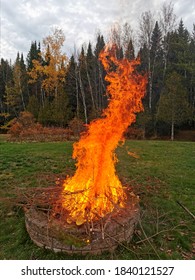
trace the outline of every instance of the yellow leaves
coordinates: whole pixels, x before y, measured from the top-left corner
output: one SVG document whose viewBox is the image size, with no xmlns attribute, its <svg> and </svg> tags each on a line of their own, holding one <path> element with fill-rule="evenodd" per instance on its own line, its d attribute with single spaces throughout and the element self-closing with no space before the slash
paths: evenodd
<svg viewBox="0 0 195 280">
<path fill-rule="evenodd" d="M 33 60 L 32 63 L 33 63 L 33 67 L 31 71 L 27 73 L 29 74 L 27 75 L 29 75 L 31 79 L 30 78 L 29 83 L 33 83 L 37 81 L 39 76 L 41 75 L 41 67 L 42 67 L 39 61 L 37 60 Z"/>
<path fill-rule="evenodd" d="M 58 94 L 58 90 L 59 86 L 65 79 L 66 68 L 65 64 L 67 60 L 66 55 L 61 53 L 61 49 L 63 45 L 65 37 L 61 29 L 55 29 L 53 34 L 43 39 L 43 50 L 40 54 L 40 58 L 37 60 L 33 60 L 33 66 L 32 70 L 28 73 L 31 79 L 28 83 L 33 83 L 37 81 L 37 80 L 41 80 L 41 86 L 46 92 L 46 94 Z"/>
</svg>

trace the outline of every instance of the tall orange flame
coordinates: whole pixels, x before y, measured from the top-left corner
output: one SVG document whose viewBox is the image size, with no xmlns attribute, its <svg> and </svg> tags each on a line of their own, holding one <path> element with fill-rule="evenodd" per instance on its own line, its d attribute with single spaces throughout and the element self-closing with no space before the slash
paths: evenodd
<svg viewBox="0 0 195 280">
<path fill-rule="evenodd" d="M 81 137 L 80 141 L 74 144 L 73 158 L 77 160 L 77 169 L 74 176 L 65 180 L 63 185 L 64 189 L 62 193 L 62 207 L 69 211 L 69 215 L 68 222 L 74 222 L 78 225 L 82 224 L 86 221 L 94 220 L 104 216 L 108 213 L 112 212 L 116 205 L 123 207 L 125 206 L 126 196 L 121 183 L 116 173 L 115 166 L 117 159 L 114 152 L 119 142 L 123 138 L 123 134 L 129 125 L 135 122 L 136 118 L 135 114 L 143 110 L 141 99 L 144 97 L 147 79 L 136 72 L 136 68 L 139 64 L 139 60 L 130 61 L 124 58 L 119 61 L 116 57 L 116 49 L 113 45 L 111 48 L 105 48 L 100 54 L 99 58 L 107 72 L 106 79 L 109 83 L 107 90 L 110 96 L 110 101 L 108 106 L 103 113 L 102 118 L 92 121 L 88 127 L 88 130 Z"/>
</svg>

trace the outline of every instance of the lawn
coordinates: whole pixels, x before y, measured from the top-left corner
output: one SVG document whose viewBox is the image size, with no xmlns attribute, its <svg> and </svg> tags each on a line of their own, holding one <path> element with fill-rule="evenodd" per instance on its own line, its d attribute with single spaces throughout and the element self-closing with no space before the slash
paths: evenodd
<svg viewBox="0 0 195 280">
<path fill-rule="evenodd" d="M 124 185 L 129 185 L 140 198 L 141 214 L 141 219 L 130 244 L 120 244 L 114 253 L 107 253 L 97 256 L 88 255 L 84 256 L 76 255 L 70 256 L 64 253 L 55 253 L 38 247 L 31 241 L 25 229 L 24 216 L 22 209 L 5 202 L 4 198 L 14 196 L 17 188 L 25 188 L 53 186 L 58 178 L 65 178 L 66 174 L 73 175 L 75 168 L 75 161 L 71 158 L 72 150 L 72 142 L 40 143 L 7 143 L 1 135 L 0 140 L 0 252 L 0 259 L 115 259 L 195 259 L 195 221 L 192 216 L 179 205 L 177 200 L 188 209 L 191 213 L 195 214 L 195 142 L 144 141 L 127 141 L 116 150 L 119 161 L 117 165 L 117 172 Z M 137 156 L 130 156 L 128 152 L 133 153 Z"/>
</svg>

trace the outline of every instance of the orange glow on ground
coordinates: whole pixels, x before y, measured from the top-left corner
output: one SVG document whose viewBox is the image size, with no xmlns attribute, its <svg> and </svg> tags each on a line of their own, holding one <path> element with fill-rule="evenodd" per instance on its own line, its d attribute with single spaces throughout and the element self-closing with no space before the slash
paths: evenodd
<svg viewBox="0 0 195 280">
<path fill-rule="evenodd" d="M 115 207 L 125 207 L 126 195 L 122 185 L 116 173 L 115 166 L 117 158 L 114 152 L 118 145 L 119 141 L 123 140 L 123 134 L 129 125 L 136 121 L 136 113 L 143 111 L 142 99 L 145 94 L 147 79 L 146 77 L 137 73 L 136 68 L 139 64 L 139 59 L 131 61 L 124 59 L 116 59 L 116 49 L 114 45 L 111 48 L 105 48 L 100 54 L 100 59 L 107 73 L 106 80 L 109 84 L 107 88 L 110 98 L 108 107 L 103 112 L 102 118 L 92 121 L 88 127 L 88 130 L 81 136 L 80 141 L 74 144 L 73 158 L 77 160 L 76 171 L 74 176 L 65 180 L 63 184 L 63 191 L 61 197 L 62 207 L 69 212 L 69 216 L 67 222 L 73 222 L 80 225 L 87 221 L 96 220 L 113 211 Z"/>
</svg>

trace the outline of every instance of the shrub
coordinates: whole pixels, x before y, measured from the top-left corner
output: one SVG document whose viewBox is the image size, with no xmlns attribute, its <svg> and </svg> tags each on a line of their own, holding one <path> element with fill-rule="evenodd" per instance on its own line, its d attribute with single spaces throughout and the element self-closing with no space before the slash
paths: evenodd
<svg viewBox="0 0 195 280">
<path fill-rule="evenodd" d="M 43 127 L 40 123 L 36 123 L 34 118 L 32 114 L 28 112 L 21 112 L 18 118 L 16 118 L 11 122 L 10 127 L 8 132 L 10 136 L 8 140 L 13 141 L 43 141 L 41 142 L 48 141 L 62 141 L 69 140 L 73 134 L 70 128 L 64 129 L 65 128 L 47 127 Z"/>
<path fill-rule="evenodd" d="M 125 138 L 130 139 L 135 139 L 139 140 L 144 139 L 144 131 L 142 129 L 138 128 L 131 126 L 133 127 L 128 127 L 127 131 L 125 133 Z"/>
</svg>

